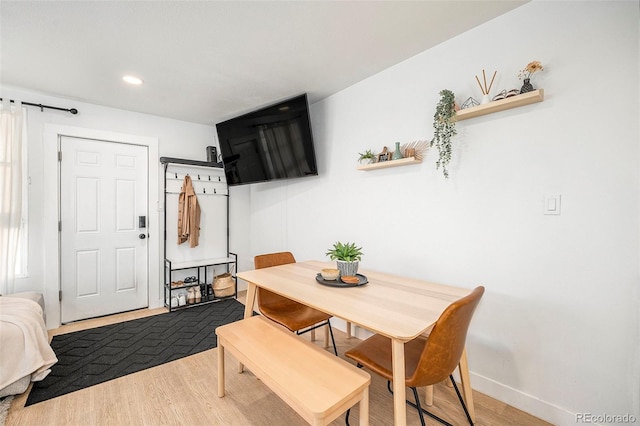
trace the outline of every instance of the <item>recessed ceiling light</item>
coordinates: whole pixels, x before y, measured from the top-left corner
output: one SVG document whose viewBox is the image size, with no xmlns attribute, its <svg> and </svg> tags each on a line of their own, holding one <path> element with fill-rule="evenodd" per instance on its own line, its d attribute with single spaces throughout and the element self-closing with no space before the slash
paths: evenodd
<svg viewBox="0 0 640 426">
<path fill-rule="evenodd" d="M 123 79 L 124 81 L 130 84 L 136 85 L 140 85 L 144 82 L 141 79 L 130 75 L 127 75 L 123 77 Z"/>
</svg>

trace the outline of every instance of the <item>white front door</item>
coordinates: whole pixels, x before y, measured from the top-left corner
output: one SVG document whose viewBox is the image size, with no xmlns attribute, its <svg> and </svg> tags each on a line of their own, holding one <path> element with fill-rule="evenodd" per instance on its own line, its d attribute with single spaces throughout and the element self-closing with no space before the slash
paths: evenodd
<svg viewBox="0 0 640 426">
<path fill-rule="evenodd" d="M 148 178 L 147 147 L 127 144 L 62 136 L 60 140 L 61 157 L 60 174 L 60 208 L 61 228 L 60 232 L 61 274 L 61 315 L 62 323 L 141 308 L 148 306 L 148 286 L 147 267 L 148 261 L 147 232 L 140 222 L 140 217 L 148 218 Z"/>
</svg>

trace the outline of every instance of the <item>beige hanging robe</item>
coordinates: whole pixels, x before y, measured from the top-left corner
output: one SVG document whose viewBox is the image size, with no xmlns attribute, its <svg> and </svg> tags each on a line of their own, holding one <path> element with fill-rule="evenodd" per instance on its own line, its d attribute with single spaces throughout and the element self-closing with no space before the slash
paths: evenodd
<svg viewBox="0 0 640 426">
<path fill-rule="evenodd" d="M 184 179 L 179 197 L 178 218 L 178 244 L 181 244 L 189 240 L 191 248 L 198 246 L 199 240 L 201 210 L 194 190 L 190 176 L 186 175 Z"/>
</svg>

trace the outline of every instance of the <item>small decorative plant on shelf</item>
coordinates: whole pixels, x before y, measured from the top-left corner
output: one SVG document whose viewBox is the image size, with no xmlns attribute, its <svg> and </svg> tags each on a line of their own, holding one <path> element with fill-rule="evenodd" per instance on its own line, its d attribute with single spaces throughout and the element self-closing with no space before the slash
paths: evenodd
<svg viewBox="0 0 640 426">
<path fill-rule="evenodd" d="M 359 162 L 362 164 L 370 164 L 375 162 L 376 156 L 370 148 L 363 153 L 359 153 Z"/>
<path fill-rule="evenodd" d="M 534 89 L 533 85 L 531 84 L 530 79 L 533 74 L 538 71 L 543 71 L 544 69 L 542 65 L 539 61 L 532 61 L 522 70 L 519 71 L 518 78 L 523 81 L 523 85 L 520 91 L 521 94 L 533 91 Z"/>
<path fill-rule="evenodd" d="M 449 177 L 447 167 L 451 159 L 451 140 L 457 133 L 454 118 L 456 113 L 455 108 L 455 96 L 452 91 L 445 89 L 440 92 L 441 98 L 437 105 L 433 123 L 434 135 L 429 146 L 434 146 L 438 149 L 439 155 L 436 165 L 438 169 L 442 168 L 445 179 Z"/>
<path fill-rule="evenodd" d="M 326 255 L 329 256 L 331 260 L 336 260 L 337 268 L 340 272 L 340 276 L 355 276 L 358 270 L 359 262 L 363 256 L 362 247 L 357 247 L 355 243 L 349 243 L 335 242 L 332 248 L 327 251 Z"/>
</svg>

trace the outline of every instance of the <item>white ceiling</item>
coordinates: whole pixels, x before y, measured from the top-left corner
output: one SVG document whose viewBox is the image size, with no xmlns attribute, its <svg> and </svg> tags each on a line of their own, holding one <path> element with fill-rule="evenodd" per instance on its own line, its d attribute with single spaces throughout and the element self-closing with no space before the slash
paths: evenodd
<svg viewBox="0 0 640 426">
<path fill-rule="evenodd" d="M 0 87 L 15 87 L 90 103 L 210 125 L 238 114 L 305 92 L 313 103 L 459 34 L 522 5 L 529 0 L 413 1 L 80 1 L 5 1 L 0 1 Z M 120 79 L 125 74 L 135 74 L 146 82 L 141 86 L 129 86 Z M 22 100 L 39 103 L 38 98 Z"/>
</svg>

